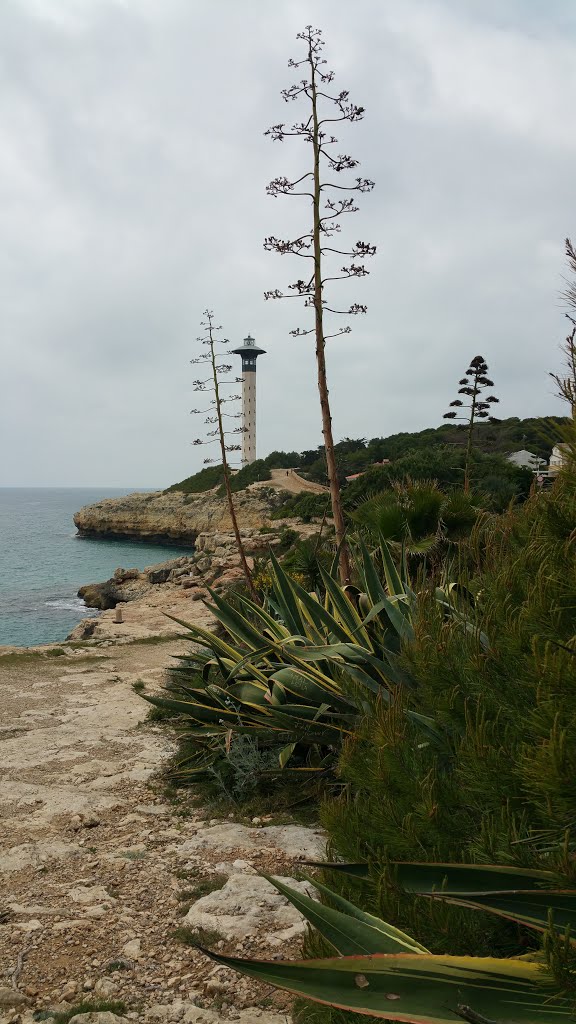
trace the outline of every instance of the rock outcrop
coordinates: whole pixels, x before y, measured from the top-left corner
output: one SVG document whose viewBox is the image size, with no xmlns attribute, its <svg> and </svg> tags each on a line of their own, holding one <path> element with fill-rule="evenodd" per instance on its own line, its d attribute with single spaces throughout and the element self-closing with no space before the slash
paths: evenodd
<svg viewBox="0 0 576 1024">
<path fill-rule="evenodd" d="M 166 544 L 194 545 L 199 534 L 228 533 L 232 528 L 226 501 L 213 490 L 197 494 L 186 494 L 182 492 L 167 492 L 137 493 L 117 498 L 108 498 L 80 509 L 73 517 L 80 536 L 128 539 L 138 539 Z M 282 492 L 272 487 L 261 487 L 238 492 L 234 497 L 238 521 L 242 530 L 259 528 L 268 525 L 271 512 L 282 503 Z"/>
</svg>

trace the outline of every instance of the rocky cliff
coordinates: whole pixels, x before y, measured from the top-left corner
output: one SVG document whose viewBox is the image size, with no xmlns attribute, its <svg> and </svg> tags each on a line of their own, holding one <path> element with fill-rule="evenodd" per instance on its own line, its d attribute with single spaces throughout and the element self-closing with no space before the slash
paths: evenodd
<svg viewBox="0 0 576 1024">
<path fill-rule="evenodd" d="M 82 508 L 73 518 L 80 535 L 86 537 L 111 537 L 125 539 L 139 539 L 156 542 L 194 545 L 200 533 L 228 533 L 232 528 L 225 498 L 214 490 L 198 494 L 185 494 L 181 492 L 138 493 L 119 498 L 108 498 Z M 253 490 L 240 491 L 235 496 L 235 503 L 240 529 L 244 531 L 268 525 L 270 514 L 282 501 L 281 491 L 260 487 Z"/>
</svg>

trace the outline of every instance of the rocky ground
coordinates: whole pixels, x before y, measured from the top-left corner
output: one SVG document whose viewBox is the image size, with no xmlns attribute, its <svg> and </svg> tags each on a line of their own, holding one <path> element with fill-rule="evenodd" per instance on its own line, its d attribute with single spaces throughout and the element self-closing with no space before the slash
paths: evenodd
<svg viewBox="0 0 576 1024">
<path fill-rule="evenodd" d="M 136 621 L 138 601 L 126 606 L 124 624 L 113 624 L 113 610 L 100 615 L 95 640 L 26 652 L 0 650 L 0 735 L 3 773 L 0 783 L 0 1020 L 16 1024 L 72 1012 L 87 1000 L 103 1011 L 102 1000 L 116 1000 L 115 1015 L 133 1020 L 212 1024 L 227 1018 L 246 1024 L 284 1024 L 289 1008 L 286 998 L 219 967 L 183 941 L 202 928 L 206 942 L 222 951 L 257 957 L 296 954 L 303 927 L 301 918 L 257 872 L 261 869 L 290 878 L 300 857 L 321 857 L 324 845 L 320 831 L 264 819 L 245 824 L 209 820 L 192 796 L 169 796 L 161 773 L 175 746 L 169 728 L 144 722 L 149 708 L 133 690 L 132 683 L 161 684 L 172 655 L 184 646 L 175 636 L 155 637 L 155 615 L 164 633 L 179 629 L 161 615 L 166 606 L 165 587 L 157 587 L 158 607 L 141 610 L 141 622 Z M 77 1017 L 74 1024 L 115 1024 L 112 1013 Z M 209 624 L 209 614 L 200 602 L 188 604 L 196 620 Z M 174 605 L 182 609 L 186 592 L 173 585 Z"/>
</svg>

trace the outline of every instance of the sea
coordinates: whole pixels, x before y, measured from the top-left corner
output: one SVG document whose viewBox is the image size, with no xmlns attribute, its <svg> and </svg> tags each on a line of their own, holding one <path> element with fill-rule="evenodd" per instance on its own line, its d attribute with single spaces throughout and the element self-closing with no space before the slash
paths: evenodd
<svg viewBox="0 0 576 1024">
<path fill-rule="evenodd" d="M 76 511 L 103 498 L 131 493 L 125 489 L 85 488 L 0 488 L 0 645 L 28 646 L 62 641 L 82 618 L 99 613 L 86 607 L 76 594 L 80 585 L 107 580 L 118 566 L 140 568 L 190 552 L 190 548 L 127 541 L 85 539 L 78 537 L 72 517 Z"/>
</svg>

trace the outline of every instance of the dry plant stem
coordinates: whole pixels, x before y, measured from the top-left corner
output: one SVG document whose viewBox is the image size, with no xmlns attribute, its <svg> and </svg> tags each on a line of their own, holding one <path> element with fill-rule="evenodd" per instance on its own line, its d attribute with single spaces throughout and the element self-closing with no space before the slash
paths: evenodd
<svg viewBox="0 0 576 1024">
<path fill-rule="evenodd" d="M 230 516 L 242 567 L 252 598 L 255 602 L 260 603 L 259 598 L 254 586 L 247 561 L 241 536 L 238 525 L 230 481 L 230 473 L 228 464 L 223 421 L 214 343 L 212 321 L 209 317 L 208 324 L 211 363 L 216 404 L 216 413 L 218 422 L 219 440 L 222 460 L 225 488 Z"/>
<path fill-rule="evenodd" d="M 565 358 L 565 363 L 567 371 L 567 375 L 549 373 L 556 385 L 556 396 L 570 404 L 572 419 L 576 419 L 576 323 L 571 332 L 566 338 L 564 346 L 562 348 Z M 572 317 L 568 317 L 573 324 L 575 322 Z"/>
<path fill-rule="evenodd" d="M 337 546 L 340 547 L 339 564 L 340 578 L 343 585 L 350 582 L 351 574 L 349 550 L 345 541 L 345 528 L 334 446 L 325 357 L 325 342 L 323 326 L 323 309 L 320 222 L 320 147 L 315 64 L 311 42 L 309 48 L 309 61 L 311 70 L 314 169 L 313 202 L 314 293 L 316 354 L 319 392 L 322 417 L 322 430 L 325 447 L 327 470 Z"/>
<path fill-rule="evenodd" d="M 312 205 L 312 221 L 307 229 L 295 238 L 283 239 L 270 235 L 265 239 L 264 248 L 282 255 L 288 254 L 313 263 L 306 265 L 303 276 L 288 285 L 287 290 L 273 289 L 264 293 L 266 299 L 302 299 L 305 307 L 314 309 L 313 326 L 290 330 L 294 338 L 314 334 L 318 387 L 329 490 L 338 551 L 340 580 L 343 585 L 350 581 L 350 558 L 347 544 L 335 453 L 326 366 L 326 342 L 351 332 L 350 325 L 339 326 L 331 334 L 325 316 L 353 316 L 366 313 L 366 306 L 356 302 L 343 309 L 327 304 L 325 287 L 328 282 L 348 281 L 368 274 L 363 261 L 376 254 L 376 246 L 360 239 L 353 244 L 338 241 L 342 218 L 358 211 L 353 194 L 370 192 L 375 184 L 368 178 L 356 177 L 352 183 L 342 184 L 335 180 L 341 172 L 351 172 L 359 163 L 350 155 L 331 149 L 339 144 L 332 132 L 334 124 L 344 122 L 355 123 L 363 118 L 364 108 L 350 102 L 348 90 L 334 91 L 329 87 L 335 73 L 326 68 L 326 61 L 322 56 L 323 43 L 321 31 L 309 25 L 296 37 L 307 45 L 302 60 L 289 59 L 289 68 L 305 68 L 308 77 L 298 79 L 280 93 L 286 102 L 305 99 L 308 107 L 303 120 L 289 125 L 278 123 L 265 132 L 275 142 L 294 136 L 310 144 L 313 158 L 311 167 L 292 181 L 282 175 L 272 180 L 266 188 L 271 197 L 290 196 L 305 197 Z M 330 264 L 343 258 L 349 263 L 330 269 Z M 323 107 L 331 105 L 325 116 Z M 322 168 L 329 172 L 324 179 Z"/>
<path fill-rule="evenodd" d="M 475 391 L 472 397 L 472 401 L 468 429 L 467 443 L 465 461 L 464 484 L 464 493 L 468 493 L 470 488 L 470 462 L 472 449 L 473 433 L 475 423 L 476 401 L 477 395 Z"/>
</svg>

